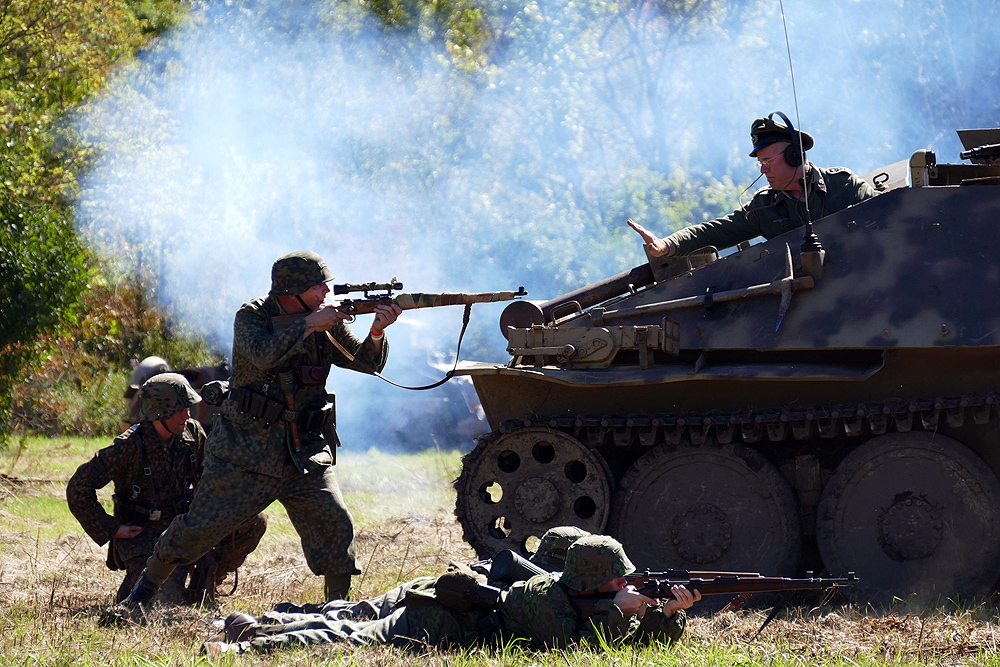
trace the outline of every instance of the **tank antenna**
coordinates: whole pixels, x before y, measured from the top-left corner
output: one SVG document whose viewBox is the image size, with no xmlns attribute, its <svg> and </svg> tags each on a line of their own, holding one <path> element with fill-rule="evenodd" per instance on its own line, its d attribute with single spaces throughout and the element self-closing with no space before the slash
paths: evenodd
<svg viewBox="0 0 1000 667">
<path fill-rule="evenodd" d="M 803 158 L 803 186 L 806 224 L 804 238 L 799 250 L 803 268 L 807 273 L 817 280 L 822 276 L 825 257 L 825 251 L 814 231 L 809 210 L 808 191 L 809 185 L 806 162 Z M 799 111 L 793 65 L 790 49 L 790 43 L 783 4 L 783 0 L 779 0 L 779 5 L 784 33 L 792 87 L 794 108 L 797 127 L 802 128 Z M 795 138 L 798 142 L 799 153 L 804 159 L 805 151 L 801 132 L 796 132 Z"/>
</svg>

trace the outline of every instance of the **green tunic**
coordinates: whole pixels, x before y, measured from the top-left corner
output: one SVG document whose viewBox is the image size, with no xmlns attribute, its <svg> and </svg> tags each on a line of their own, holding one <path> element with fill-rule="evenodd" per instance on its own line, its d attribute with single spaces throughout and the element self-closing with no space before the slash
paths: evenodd
<svg viewBox="0 0 1000 667">
<path fill-rule="evenodd" d="M 770 239 L 806 224 L 805 203 L 770 188 L 759 190 L 747 206 L 721 218 L 687 227 L 671 234 L 668 239 L 677 249 L 676 254 L 682 256 L 709 245 L 722 250 L 758 236 Z M 875 196 L 875 191 L 868 183 L 844 167 L 820 168 L 809 162 L 809 220 L 814 221 Z"/>
<path fill-rule="evenodd" d="M 307 562 L 314 574 L 332 576 L 361 573 L 356 561 L 353 521 L 344 503 L 333 470 L 333 445 L 321 434 L 298 429 L 300 447 L 296 449 L 290 424 L 280 420 L 271 424 L 240 411 L 236 400 L 227 399 L 206 443 L 205 470 L 187 514 L 174 520 L 158 541 L 146 573 L 154 583 L 166 579 L 172 567 L 192 562 L 208 551 L 217 539 L 275 501 L 281 502 L 300 537 Z M 342 322 L 329 331 L 355 360 L 348 359 L 322 332 L 304 338 L 305 320 L 300 318 L 283 330 L 272 325 L 272 317 L 284 314 L 276 297 L 268 296 L 244 304 L 235 317 L 231 392 L 244 388 L 262 393 L 284 405 L 286 400 L 276 373 L 289 368 L 295 373 L 294 409 L 298 411 L 320 408 L 327 402 L 326 375 L 333 364 L 369 373 L 383 368 L 389 348 L 385 339 L 377 356 L 370 336 L 362 341 Z M 309 382 L 302 381 L 307 369 Z"/>
<path fill-rule="evenodd" d="M 597 647 L 602 640 L 610 642 L 645 643 L 655 640 L 671 642 L 680 638 L 686 624 L 686 613 L 681 609 L 668 618 L 662 612 L 662 606 L 648 608 L 641 621 L 637 616 L 625 617 L 610 599 L 595 602 L 596 613 L 587 619 L 582 619 L 570 600 L 567 590 L 556 578 L 548 575 L 538 575 L 528 580 L 515 583 L 503 597 L 501 608 L 506 636 L 529 639 L 536 648 L 561 648 L 571 644 L 584 642 Z"/>
</svg>

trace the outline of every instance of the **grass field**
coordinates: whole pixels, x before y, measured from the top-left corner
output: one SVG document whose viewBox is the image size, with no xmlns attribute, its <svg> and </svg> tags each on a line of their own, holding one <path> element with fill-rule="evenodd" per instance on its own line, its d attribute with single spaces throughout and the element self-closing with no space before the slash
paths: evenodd
<svg viewBox="0 0 1000 667">
<path fill-rule="evenodd" d="M 105 549 L 92 543 L 66 509 L 65 484 L 75 468 L 106 442 L 86 439 L 32 439 L 0 455 L 0 665 L 80 665 L 85 667 L 207 664 L 198 652 L 199 645 L 214 633 L 210 621 L 235 609 L 259 614 L 281 600 L 319 601 L 322 582 L 308 571 L 294 532 L 280 504 L 269 508 L 269 532 L 241 570 L 237 593 L 221 600 L 218 609 L 174 608 L 164 611 L 148 627 L 98 628 L 95 620 L 101 607 L 110 603 L 121 576 L 104 567 Z M 676 647 L 539 653 L 516 646 L 466 652 L 402 653 L 393 649 L 326 647 L 269 655 L 225 656 L 218 664 L 316 665 L 329 663 L 369 667 L 402 664 L 460 667 L 514 665 L 573 666 L 722 665 L 738 667 L 773 665 L 969 665 L 1000 666 L 996 604 L 988 604 L 969 609 L 945 609 L 915 614 L 866 614 L 852 607 L 789 608 L 754 641 L 749 641 L 767 614 L 766 609 L 693 618 L 682 642 Z M 475 558 L 451 512 L 455 500 L 450 485 L 460 466 L 460 453 L 429 451 L 420 454 L 394 456 L 376 452 L 342 452 L 336 469 L 345 498 L 355 517 L 362 575 L 355 580 L 354 595 L 371 595 L 415 576 L 439 572 L 451 560 L 468 561 Z"/>
</svg>

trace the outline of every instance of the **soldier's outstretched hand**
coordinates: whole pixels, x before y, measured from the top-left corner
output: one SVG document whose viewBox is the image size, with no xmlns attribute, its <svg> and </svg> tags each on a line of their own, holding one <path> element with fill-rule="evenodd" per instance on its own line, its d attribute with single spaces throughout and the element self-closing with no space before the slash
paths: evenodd
<svg viewBox="0 0 1000 667">
<path fill-rule="evenodd" d="M 666 239 L 658 237 L 630 218 L 629 218 L 626 223 L 642 237 L 644 242 L 648 247 L 651 255 L 658 257 L 669 254 L 670 246 Z"/>
</svg>

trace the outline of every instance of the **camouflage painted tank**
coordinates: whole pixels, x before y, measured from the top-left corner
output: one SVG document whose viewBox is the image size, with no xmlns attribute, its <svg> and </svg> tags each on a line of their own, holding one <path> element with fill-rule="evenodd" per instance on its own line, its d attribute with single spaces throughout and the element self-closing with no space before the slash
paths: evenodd
<svg viewBox="0 0 1000 667">
<path fill-rule="evenodd" d="M 738 570 L 791 575 L 803 570 L 856 571 L 861 581 L 856 596 L 879 603 L 916 594 L 922 599 L 986 594 L 1000 574 L 1000 160 L 1000 130 L 959 132 L 966 147 L 991 145 L 961 154 L 973 163 L 938 164 L 929 150 L 866 176 L 882 194 L 814 224 L 826 258 L 803 253 L 802 229 L 719 258 L 709 249 L 698 268 L 692 258 L 663 258 L 538 306 L 524 302 L 512 304 L 500 319 L 512 357 L 508 365 L 466 363 L 459 370 L 472 378 L 492 429 L 463 461 L 456 511 L 468 540 L 484 558 L 506 548 L 524 551 L 550 526 L 570 524 L 619 538 L 637 567 Z"/>
</svg>

